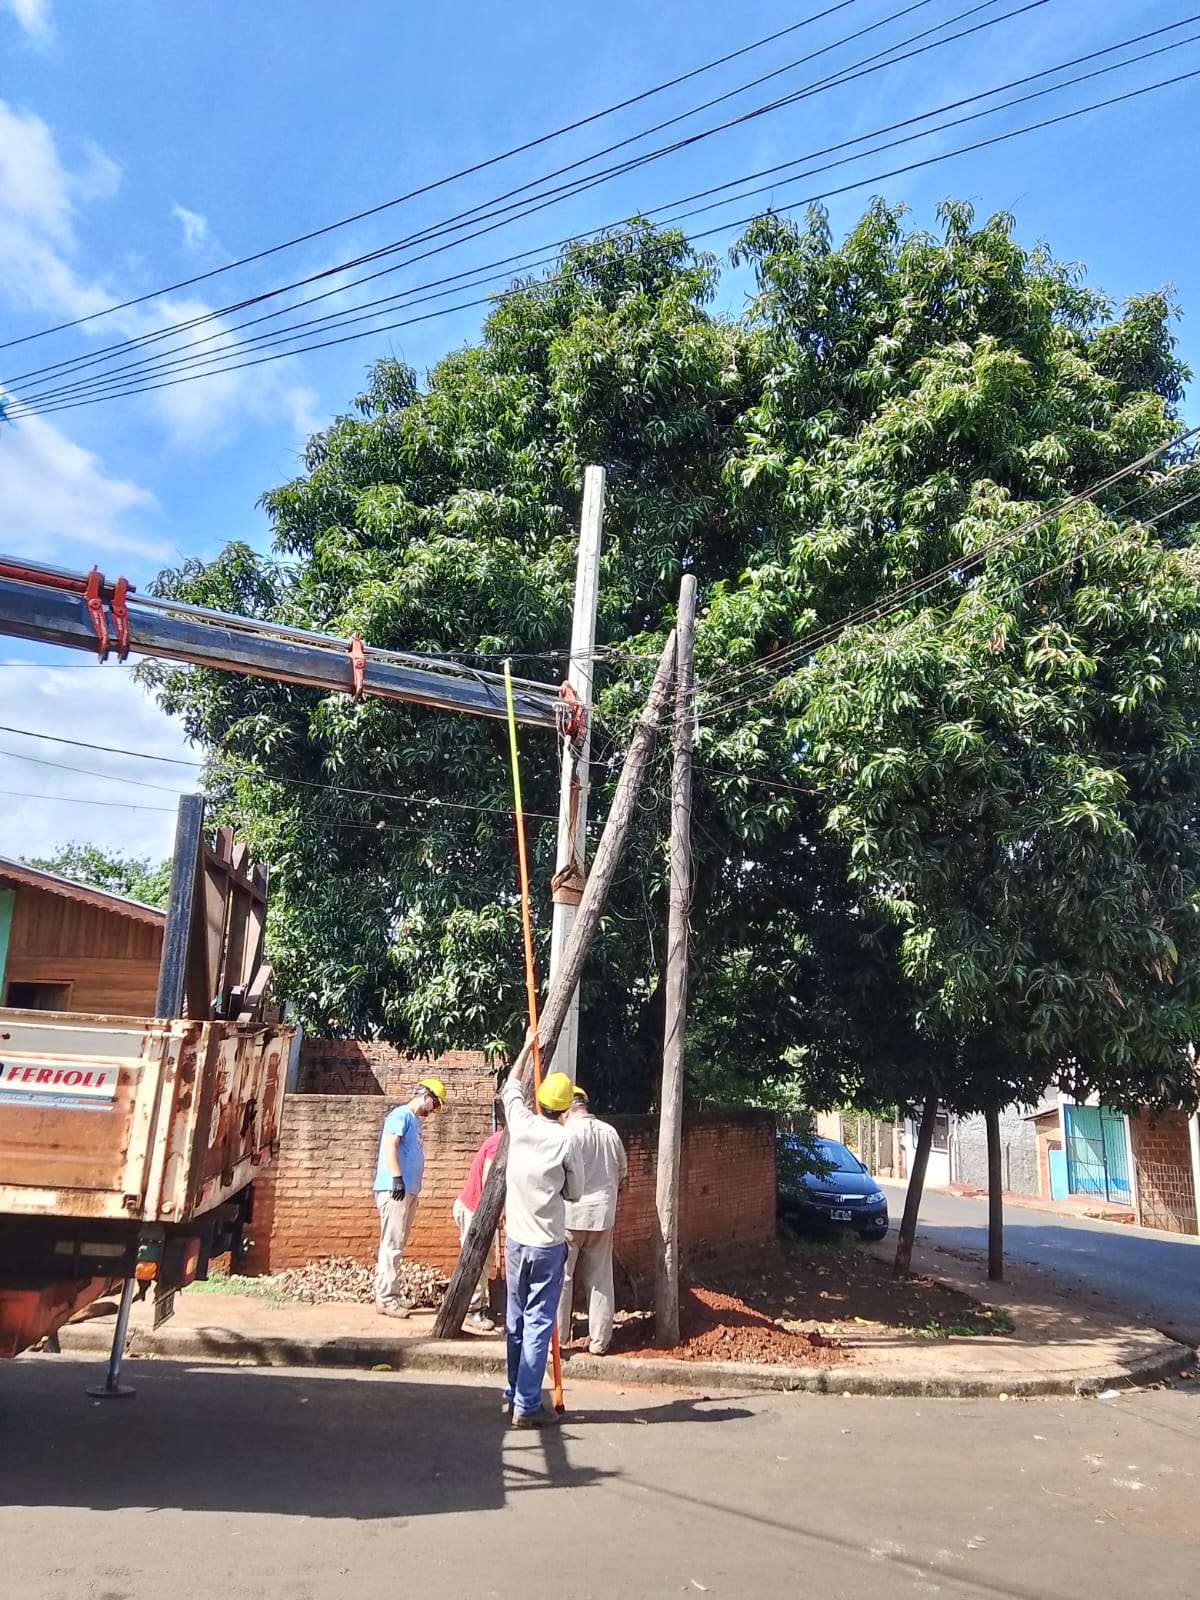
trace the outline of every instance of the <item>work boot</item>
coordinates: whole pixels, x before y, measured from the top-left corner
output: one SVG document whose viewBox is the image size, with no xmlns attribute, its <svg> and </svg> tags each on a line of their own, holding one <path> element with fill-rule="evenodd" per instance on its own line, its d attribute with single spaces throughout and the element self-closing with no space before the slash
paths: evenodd
<svg viewBox="0 0 1200 1600">
<path fill-rule="evenodd" d="M 411 1315 L 412 1307 L 407 1305 L 386 1305 L 376 1304 L 376 1313 L 382 1316 L 399 1319 L 406 1319 Z"/>
<path fill-rule="evenodd" d="M 533 1430 L 560 1425 L 561 1418 L 555 1413 L 544 1408 L 540 1411 L 528 1414 L 514 1414 L 512 1418 L 512 1428 L 520 1430 Z"/>
<path fill-rule="evenodd" d="M 490 1333 L 495 1331 L 496 1325 L 493 1319 L 485 1311 L 477 1310 L 469 1314 L 465 1321 L 465 1326 L 472 1331 Z"/>
</svg>

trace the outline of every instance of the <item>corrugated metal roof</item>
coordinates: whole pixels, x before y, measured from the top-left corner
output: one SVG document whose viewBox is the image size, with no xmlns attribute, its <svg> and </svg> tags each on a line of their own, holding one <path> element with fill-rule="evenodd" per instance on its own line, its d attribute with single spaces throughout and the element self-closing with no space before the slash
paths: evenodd
<svg viewBox="0 0 1200 1600">
<path fill-rule="evenodd" d="M 147 924 L 161 927 L 165 922 L 165 912 L 132 899 L 90 886 L 77 883 L 55 874 L 0 856 L 0 888 L 14 888 L 26 887 L 53 893 L 86 905 Z"/>
</svg>

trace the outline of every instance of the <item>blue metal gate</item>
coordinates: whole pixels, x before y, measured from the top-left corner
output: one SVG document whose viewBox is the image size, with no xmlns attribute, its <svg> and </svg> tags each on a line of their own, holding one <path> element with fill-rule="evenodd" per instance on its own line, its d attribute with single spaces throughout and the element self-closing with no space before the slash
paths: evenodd
<svg viewBox="0 0 1200 1600">
<path fill-rule="evenodd" d="M 1129 1203 L 1131 1197 L 1124 1115 L 1109 1108 L 1089 1106 L 1067 1105 L 1064 1109 L 1065 1118 L 1067 1174 L 1070 1193 L 1098 1197 L 1108 1201 Z"/>
</svg>

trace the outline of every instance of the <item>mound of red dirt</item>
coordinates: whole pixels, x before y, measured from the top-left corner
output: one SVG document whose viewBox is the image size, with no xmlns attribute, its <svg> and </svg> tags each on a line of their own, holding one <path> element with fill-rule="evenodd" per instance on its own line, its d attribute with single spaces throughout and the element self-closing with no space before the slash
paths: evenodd
<svg viewBox="0 0 1200 1600">
<path fill-rule="evenodd" d="M 644 1313 L 621 1320 L 614 1332 L 612 1352 L 641 1357 L 662 1357 L 675 1360 L 748 1362 L 790 1366 L 827 1366 L 845 1362 L 850 1357 L 837 1343 L 816 1331 L 789 1331 L 736 1296 L 701 1287 L 692 1287 L 681 1290 L 680 1310 L 681 1338 L 679 1345 L 666 1349 L 655 1345 L 653 1317 Z"/>
</svg>

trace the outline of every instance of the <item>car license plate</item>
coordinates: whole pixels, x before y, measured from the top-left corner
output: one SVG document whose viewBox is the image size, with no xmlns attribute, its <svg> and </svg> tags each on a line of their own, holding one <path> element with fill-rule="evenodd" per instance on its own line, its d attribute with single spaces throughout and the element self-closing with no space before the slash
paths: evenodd
<svg viewBox="0 0 1200 1600">
<path fill-rule="evenodd" d="M 852 1220 L 850 1211 L 845 1209 L 832 1209 L 830 1213 L 831 1221 L 836 1222 L 848 1223 Z"/>
</svg>

